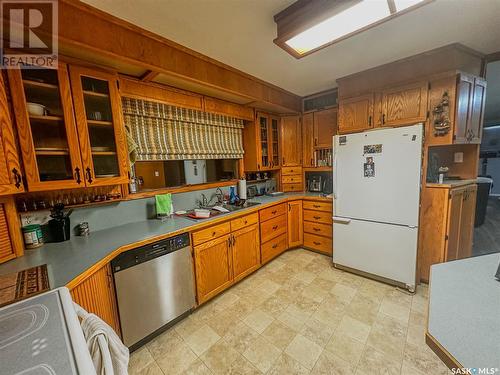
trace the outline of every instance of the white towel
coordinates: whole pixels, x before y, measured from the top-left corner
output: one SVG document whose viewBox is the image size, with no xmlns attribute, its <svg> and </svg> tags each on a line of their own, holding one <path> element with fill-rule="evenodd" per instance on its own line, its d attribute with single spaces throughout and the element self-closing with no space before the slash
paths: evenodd
<svg viewBox="0 0 500 375">
<path fill-rule="evenodd" d="M 81 325 L 94 366 L 98 375 L 128 375 L 129 351 L 112 328 L 97 316 L 86 311 L 74 302 L 76 312 L 81 321 Z"/>
</svg>

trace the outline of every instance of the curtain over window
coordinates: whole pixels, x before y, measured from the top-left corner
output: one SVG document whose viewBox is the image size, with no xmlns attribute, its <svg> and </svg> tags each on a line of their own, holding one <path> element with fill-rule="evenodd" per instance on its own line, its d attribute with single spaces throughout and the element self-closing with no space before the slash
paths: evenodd
<svg viewBox="0 0 500 375">
<path fill-rule="evenodd" d="M 242 120 L 227 116 L 209 113 L 196 110 L 178 107 L 156 102 L 132 98 L 123 97 L 122 101 L 125 124 L 137 146 L 137 161 L 162 160 L 218 159 L 238 159 L 243 157 L 244 152 L 243 148 L 242 135 L 244 124 Z"/>
</svg>

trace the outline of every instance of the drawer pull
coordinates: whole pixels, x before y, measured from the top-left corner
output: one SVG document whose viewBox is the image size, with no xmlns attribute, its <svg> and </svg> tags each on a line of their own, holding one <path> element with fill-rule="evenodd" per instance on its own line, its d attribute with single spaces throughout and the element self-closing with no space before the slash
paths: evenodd
<svg viewBox="0 0 500 375">
<path fill-rule="evenodd" d="M 276 225 L 271 228 L 274 230 L 278 229 L 278 225 Z"/>
<path fill-rule="evenodd" d="M 313 243 L 318 246 L 319 245 L 322 243 L 315 241 Z"/>
<path fill-rule="evenodd" d="M 321 229 L 319 228 L 314 227 L 313 230 L 317 232 L 321 231 Z"/>
<path fill-rule="evenodd" d="M 278 244 L 274 244 L 272 247 L 273 249 L 277 248 Z"/>
<path fill-rule="evenodd" d="M 247 224 L 249 222 L 246 220 L 245 219 L 244 224 Z"/>
<path fill-rule="evenodd" d="M 273 213 L 272 214 L 274 215 L 278 212 L 275 210 L 271 212 Z"/>
<path fill-rule="evenodd" d="M 322 217 L 319 216 L 314 216 L 314 219 L 318 220 Z"/>
<path fill-rule="evenodd" d="M 215 236 L 216 234 L 216 232 L 214 230 L 212 233 L 212 236 Z"/>
<path fill-rule="evenodd" d="M 312 206 L 315 208 L 319 208 L 322 206 L 315 204 Z"/>
</svg>

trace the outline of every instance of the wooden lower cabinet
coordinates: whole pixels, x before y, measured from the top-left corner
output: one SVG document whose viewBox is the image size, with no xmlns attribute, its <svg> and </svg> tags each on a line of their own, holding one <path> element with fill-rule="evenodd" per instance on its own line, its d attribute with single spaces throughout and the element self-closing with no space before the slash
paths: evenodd
<svg viewBox="0 0 500 375">
<path fill-rule="evenodd" d="M 323 253 L 323 254 L 331 256 L 333 252 L 332 231 L 332 223 L 333 207 L 332 203 L 307 200 L 304 200 L 302 205 L 303 207 L 303 243 L 304 247 Z"/>
<path fill-rule="evenodd" d="M 287 250 L 288 245 L 287 234 L 283 234 L 261 245 L 261 256 L 262 264 L 266 263 L 270 260 L 274 258 L 282 253 Z"/>
<path fill-rule="evenodd" d="M 419 236 L 419 265 L 420 279 L 425 282 L 429 282 L 430 266 L 439 263 L 468 257 L 472 256 L 472 245 L 474 225 L 477 185 L 473 184 L 454 188 L 427 187 L 423 189 Z"/>
<path fill-rule="evenodd" d="M 121 333 L 114 284 L 110 264 L 105 265 L 76 286 L 70 290 L 73 300 L 87 311 L 98 316 L 109 325 L 120 335 Z"/>
<path fill-rule="evenodd" d="M 232 261 L 230 235 L 223 236 L 194 247 L 194 251 L 197 293 L 198 303 L 203 303 L 217 294 L 232 284 L 233 280 L 232 269 Z"/>
<path fill-rule="evenodd" d="M 297 201 L 289 202 L 288 205 L 288 247 L 290 248 L 300 246 L 303 244 L 303 220 L 302 203 L 302 199 Z"/>
<path fill-rule="evenodd" d="M 257 223 L 248 227 L 240 229 L 232 234 L 232 244 L 233 276 L 235 282 L 243 278 L 260 267 L 260 244 L 259 227 Z"/>
<path fill-rule="evenodd" d="M 17 257 L 23 255 L 23 240 L 21 234 L 20 225 L 13 197 L 9 196 L 3 197 L 0 196 L 0 263 L 2 263 Z"/>
</svg>

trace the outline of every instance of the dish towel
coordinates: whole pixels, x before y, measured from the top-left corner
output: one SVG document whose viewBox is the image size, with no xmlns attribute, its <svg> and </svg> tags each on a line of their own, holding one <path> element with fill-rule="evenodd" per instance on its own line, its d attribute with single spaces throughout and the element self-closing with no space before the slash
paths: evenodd
<svg viewBox="0 0 500 375">
<path fill-rule="evenodd" d="M 128 126 L 125 126 L 126 140 L 129 153 L 129 158 L 130 166 L 133 166 L 135 163 L 137 158 L 138 146 L 132 135 L 130 130 Z"/>
<path fill-rule="evenodd" d="M 81 325 L 94 366 L 98 375 L 128 375 L 129 352 L 128 348 L 124 345 L 113 329 L 97 316 L 86 311 L 76 303 L 73 303 L 78 316 L 81 320 Z"/>
<path fill-rule="evenodd" d="M 161 194 L 155 195 L 156 207 L 156 212 L 157 216 L 167 216 L 172 214 L 173 210 L 172 197 L 170 193 L 166 194 Z"/>
</svg>

